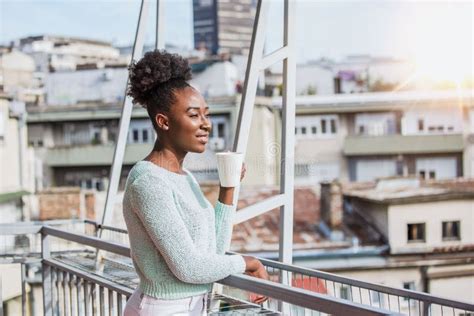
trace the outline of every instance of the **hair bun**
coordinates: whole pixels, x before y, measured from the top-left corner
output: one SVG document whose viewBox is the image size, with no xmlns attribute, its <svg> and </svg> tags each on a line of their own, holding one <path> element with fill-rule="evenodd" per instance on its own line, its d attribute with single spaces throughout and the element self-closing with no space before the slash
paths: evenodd
<svg viewBox="0 0 474 316">
<path fill-rule="evenodd" d="M 164 50 L 155 50 L 146 53 L 138 62 L 133 61 L 129 67 L 129 74 L 130 78 L 128 94 L 138 101 L 145 94 L 159 85 L 175 79 L 180 79 L 186 81 L 192 78 L 191 69 L 187 60 L 177 54 L 173 54 L 169 53 Z"/>
</svg>

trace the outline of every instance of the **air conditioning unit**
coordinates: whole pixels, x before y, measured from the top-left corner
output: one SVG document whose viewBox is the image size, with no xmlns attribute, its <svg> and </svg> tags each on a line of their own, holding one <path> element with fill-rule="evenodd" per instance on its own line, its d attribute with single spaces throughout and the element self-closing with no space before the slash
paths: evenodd
<svg viewBox="0 0 474 316">
<path fill-rule="evenodd" d="M 209 142 L 209 148 L 214 151 L 219 151 L 224 150 L 225 146 L 225 140 L 222 138 L 211 138 Z"/>
</svg>

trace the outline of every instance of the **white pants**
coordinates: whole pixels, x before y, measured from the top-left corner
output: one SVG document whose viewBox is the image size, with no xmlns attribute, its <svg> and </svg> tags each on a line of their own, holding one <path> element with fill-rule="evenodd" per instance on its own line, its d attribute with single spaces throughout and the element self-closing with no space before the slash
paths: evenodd
<svg viewBox="0 0 474 316">
<path fill-rule="evenodd" d="M 124 316 L 134 316 L 138 315 L 142 316 L 155 315 L 163 315 L 198 316 L 207 315 L 207 301 L 208 293 L 203 294 L 182 299 L 170 300 L 160 299 L 149 296 L 145 294 L 139 289 L 137 288 L 127 302 L 124 311 Z"/>
</svg>

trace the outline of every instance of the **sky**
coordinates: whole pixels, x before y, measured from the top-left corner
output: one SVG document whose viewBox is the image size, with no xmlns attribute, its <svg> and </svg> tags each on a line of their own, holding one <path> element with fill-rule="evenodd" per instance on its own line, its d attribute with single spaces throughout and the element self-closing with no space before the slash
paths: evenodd
<svg viewBox="0 0 474 316">
<path fill-rule="evenodd" d="M 433 62 L 440 59 L 458 59 L 470 64 L 472 70 L 474 1 L 469 0 L 432 1 L 345 0 L 297 0 L 296 35 L 298 62 L 323 58 L 339 59 L 352 54 L 369 54 L 375 56 L 402 58 L 416 58 L 422 60 L 434 52 L 439 55 Z M 14 39 L 21 37 L 42 34 L 77 36 L 109 41 L 116 45 L 126 45 L 132 43 L 135 32 L 140 0 L 37 0 L 33 1 L 19 0 L 0 0 L 0 43 L 5 44 Z M 192 21 L 192 0 L 165 0 L 165 42 L 177 45 L 191 47 L 193 42 Z M 266 50 L 271 51 L 282 45 L 282 1 L 271 0 L 270 16 L 267 35 Z M 146 38 L 147 43 L 153 43 L 154 6 L 152 2 Z"/>
</svg>

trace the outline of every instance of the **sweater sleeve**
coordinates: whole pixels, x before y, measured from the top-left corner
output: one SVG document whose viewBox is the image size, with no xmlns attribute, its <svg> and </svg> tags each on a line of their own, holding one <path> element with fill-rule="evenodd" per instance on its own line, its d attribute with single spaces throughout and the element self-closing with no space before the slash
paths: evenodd
<svg viewBox="0 0 474 316">
<path fill-rule="evenodd" d="M 230 246 L 233 229 L 233 217 L 236 211 L 236 206 L 232 205 L 225 204 L 217 200 L 215 207 L 215 219 L 216 241 L 216 254 L 223 254 L 230 249 Z"/>
<path fill-rule="evenodd" d="M 245 261 L 241 255 L 226 255 L 210 253 L 206 253 L 196 248 L 190 235 L 178 211 L 172 190 L 163 179 L 148 174 L 144 174 L 134 181 L 131 186 L 131 193 L 134 211 L 140 219 L 147 233 L 166 262 L 172 273 L 183 282 L 198 284 L 211 283 L 233 274 L 245 272 Z"/>
</svg>

